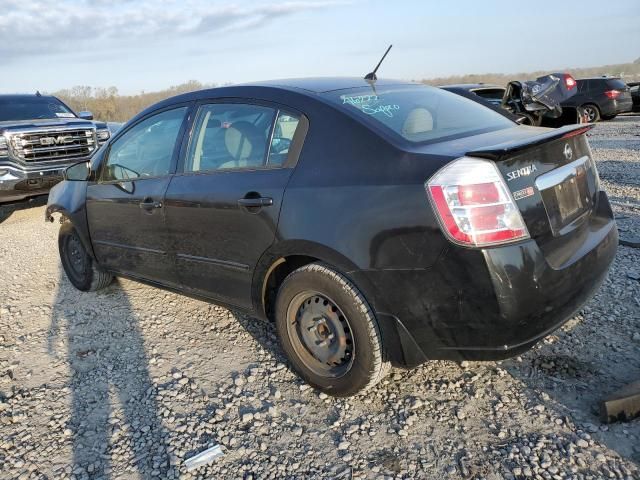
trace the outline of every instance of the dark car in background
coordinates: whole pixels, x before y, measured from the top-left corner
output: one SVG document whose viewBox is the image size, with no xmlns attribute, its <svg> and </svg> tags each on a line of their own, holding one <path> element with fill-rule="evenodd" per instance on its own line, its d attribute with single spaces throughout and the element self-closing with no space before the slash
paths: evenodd
<svg viewBox="0 0 640 480">
<path fill-rule="evenodd" d="M 89 112 L 81 112 L 77 114 L 58 98 L 37 93 L 29 95 L 0 95 L 0 203 L 22 199 L 47 193 L 52 186 L 62 180 L 62 173 L 65 168 L 81 160 L 89 158 L 112 134 L 105 123 L 92 121 L 94 116 Z"/>
<path fill-rule="evenodd" d="M 609 120 L 622 113 L 631 112 L 633 103 L 631 93 L 629 88 L 622 79 L 615 77 L 599 77 L 593 78 L 577 79 L 577 94 L 571 98 L 562 103 L 562 106 L 573 107 L 581 107 L 587 117 L 589 122 L 596 122 L 600 120 Z"/>
<path fill-rule="evenodd" d="M 71 284 L 83 291 L 105 288 L 115 274 L 205 299 L 274 323 L 292 367 L 313 386 L 332 395 L 349 396 L 375 385 L 392 365 L 411 368 L 431 359 L 499 359 L 522 353 L 562 324 L 590 298 L 604 278 L 617 250 L 617 231 L 607 196 L 601 189 L 585 133 L 591 126 L 573 126 L 551 129 L 522 126 L 480 104 L 438 88 L 400 82 L 343 78 L 278 81 L 197 91 L 163 101 L 132 118 L 89 162 L 78 163 L 66 170 L 66 180 L 52 189 L 45 215 L 62 214 L 59 242 L 60 259 Z"/>
<path fill-rule="evenodd" d="M 640 112 L 640 82 L 631 82 L 627 84 L 629 86 L 632 99 L 632 112 Z"/>
<path fill-rule="evenodd" d="M 501 106 L 506 88 L 504 87 L 482 83 L 474 83 L 470 84 L 452 84 L 439 87 L 455 93 L 463 92 L 461 91 L 472 93 L 485 100 L 489 103 L 496 106 Z"/>
<path fill-rule="evenodd" d="M 458 84 L 446 85 L 439 87 L 446 90 L 468 98 L 488 107 L 521 124 L 535 126 L 554 127 L 582 123 L 586 123 L 585 117 L 580 108 L 565 106 L 560 106 L 562 102 L 576 94 L 576 82 L 571 74 L 560 72 L 539 77 L 534 80 L 522 81 L 511 81 L 504 87 L 482 83 L 472 84 Z"/>
</svg>

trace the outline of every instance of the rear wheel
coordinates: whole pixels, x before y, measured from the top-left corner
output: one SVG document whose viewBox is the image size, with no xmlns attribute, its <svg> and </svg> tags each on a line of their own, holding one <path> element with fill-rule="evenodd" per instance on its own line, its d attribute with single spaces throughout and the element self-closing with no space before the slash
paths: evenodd
<svg viewBox="0 0 640 480">
<path fill-rule="evenodd" d="M 600 120 L 600 113 L 599 109 L 596 105 L 590 104 L 582 106 L 583 111 L 589 123 L 594 123 Z"/>
<path fill-rule="evenodd" d="M 113 276 L 99 268 L 87 252 L 72 224 L 67 222 L 61 225 L 58 240 L 60 257 L 63 268 L 68 278 L 75 288 L 82 291 L 95 291 L 106 287 L 112 282 Z"/>
<path fill-rule="evenodd" d="M 385 359 L 381 335 L 373 312 L 358 289 L 344 276 L 324 265 L 314 263 L 301 267 L 288 275 L 279 289 L 276 304 L 276 325 L 282 345 L 293 367 L 309 384 L 331 395 L 338 396 L 349 396 L 365 391 L 379 382 L 388 372 L 390 365 Z"/>
</svg>

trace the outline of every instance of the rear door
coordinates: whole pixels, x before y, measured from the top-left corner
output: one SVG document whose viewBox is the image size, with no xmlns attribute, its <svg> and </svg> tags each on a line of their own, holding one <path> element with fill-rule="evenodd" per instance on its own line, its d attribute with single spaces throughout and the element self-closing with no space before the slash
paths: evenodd
<svg viewBox="0 0 640 480">
<path fill-rule="evenodd" d="M 175 269 L 169 254 L 169 246 L 164 216 L 164 197 L 171 175 L 175 170 L 181 137 L 185 129 L 188 107 L 183 105 L 152 114 L 131 126 L 112 142 L 99 170 L 97 181 L 89 185 L 87 191 L 87 212 L 89 228 L 95 253 L 101 265 L 109 269 L 149 280 L 172 284 L 175 276 Z"/>
<path fill-rule="evenodd" d="M 308 123 L 302 114 L 275 105 L 252 103 L 218 102 L 199 105 L 191 131 L 190 139 L 183 152 L 180 170 L 172 179 L 164 199 L 168 232 L 176 258 L 176 267 L 181 284 L 184 288 L 227 304 L 252 309 L 251 292 L 253 272 L 260 257 L 274 241 L 283 194 L 300 151 Z"/>
</svg>

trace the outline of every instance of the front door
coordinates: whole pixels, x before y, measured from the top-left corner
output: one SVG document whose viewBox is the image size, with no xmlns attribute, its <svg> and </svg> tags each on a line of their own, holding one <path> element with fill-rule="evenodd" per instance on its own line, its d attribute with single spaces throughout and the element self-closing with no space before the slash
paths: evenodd
<svg viewBox="0 0 640 480">
<path fill-rule="evenodd" d="M 189 145 L 186 151 L 181 171 L 172 178 L 165 197 L 166 219 L 181 284 L 188 289 L 228 304 L 248 309 L 252 309 L 251 292 L 253 272 L 260 257 L 274 241 L 282 198 L 304 136 L 299 127 L 301 116 L 275 107 L 232 103 L 203 104 L 196 115 Z"/>
<path fill-rule="evenodd" d="M 95 253 L 100 264 L 105 268 L 153 281 L 172 284 L 175 276 L 175 268 L 169 252 L 164 209 L 164 196 L 176 163 L 179 140 L 184 129 L 187 107 L 182 106 L 153 114 L 130 127 L 113 141 L 99 170 L 97 181 L 89 185 L 87 191 L 87 212 L 89 228 Z"/>
</svg>

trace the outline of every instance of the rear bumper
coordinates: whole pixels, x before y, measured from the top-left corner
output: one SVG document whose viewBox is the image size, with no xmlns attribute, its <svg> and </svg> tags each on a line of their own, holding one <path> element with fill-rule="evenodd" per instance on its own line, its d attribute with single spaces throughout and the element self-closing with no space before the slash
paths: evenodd
<svg viewBox="0 0 640 480">
<path fill-rule="evenodd" d="M 396 345 L 403 353 L 396 363 L 411 367 L 430 359 L 477 360 L 495 360 L 509 357 L 527 350 L 539 340 L 560 326 L 590 299 L 606 276 L 617 249 L 617 230 L 606 195 L 602 192 L 597 210 L 587 224 L 569 240 L 567 247 L 574 253 L 566 257 L 564 264 L 552 266 L 534 239 L 507 246 L 475 251 L 452 246 L 430 269 L 415 270 L 355 272 L 354 281 L 361 274 L 375 287 L 374 308 L 385 325 L 382 331 L 393 331 Z"/>
<path fill-rule="evenodd" d="M 619 99 L 611 99 L 604 102 L 600 105 L 602 115 L 615 115 L 632 111 L 633 106 L 633 102 L 631 97 Z"/>
<path fill-rule="evenodd" d="M 62 174 L 67 165 L 34 169 L 28 169 L 12 164 L 0 163 L 0 203 L 11 201 L 19 200 L 33 196 L 45 194 L 56 184 L 62 180 Z"/>
</svg>

